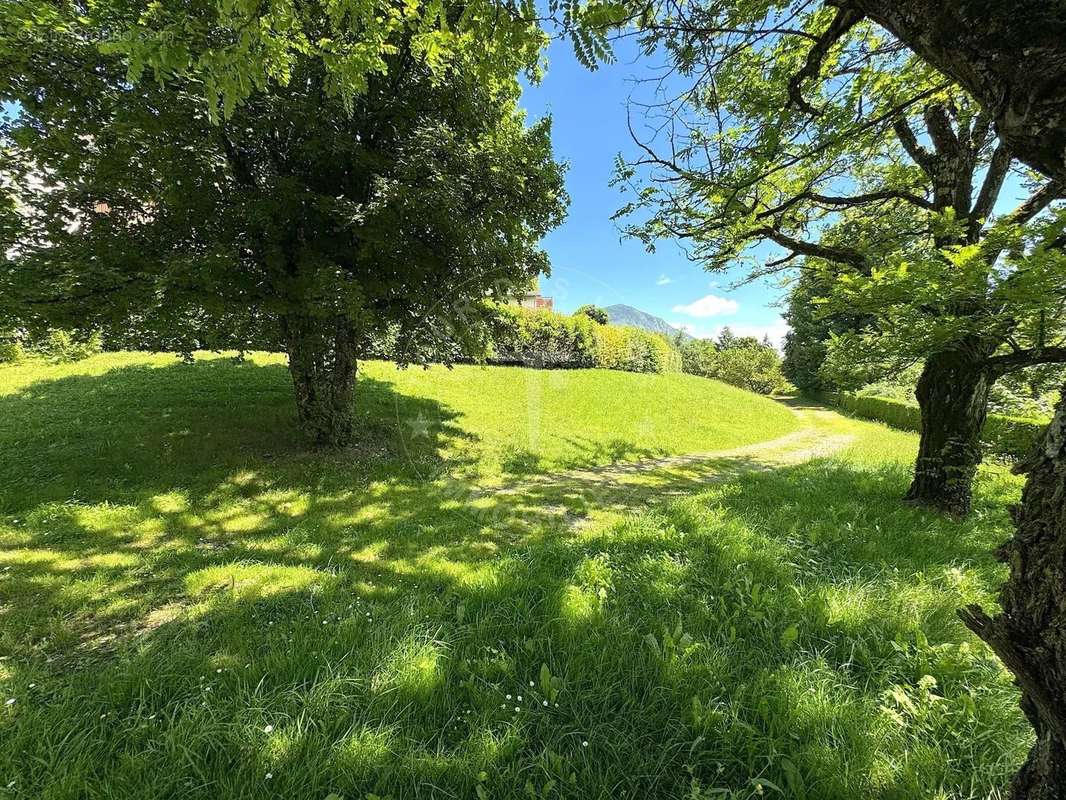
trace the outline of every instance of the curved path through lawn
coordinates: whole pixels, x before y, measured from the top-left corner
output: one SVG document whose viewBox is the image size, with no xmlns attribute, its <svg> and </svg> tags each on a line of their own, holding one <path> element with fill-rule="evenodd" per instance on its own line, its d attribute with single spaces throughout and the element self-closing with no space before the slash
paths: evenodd
<svg viewBox="0 0 1066 800">
<path fill-rule="evenodd" d="M 522 495 L 540 502 L 540 510 L 557 514 L 576 524 L 599 512 L 621 512 L 694 491 L 710 483 L 727 481 L 745 473 L 770 470 L 837 453 L 856 440 L 854 434 L 838 432 L 841 416 L 836 412 L 808 401 L 788 398 L 780 401 L 788 406 L 803 424 L 799 430 L 775 439 L 730 449 L 627 462 L 537 475 L 478 490 L 471 499 L 500 499 Z"/>
</svg>

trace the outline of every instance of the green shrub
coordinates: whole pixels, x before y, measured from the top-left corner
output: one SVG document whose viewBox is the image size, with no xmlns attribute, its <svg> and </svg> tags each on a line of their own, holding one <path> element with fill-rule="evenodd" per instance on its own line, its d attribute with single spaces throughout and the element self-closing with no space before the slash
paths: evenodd
<svg viewBox="0 0 1066 800">
<path fill-rule="evenodd" d="M 23 330 L 8 331 L 0 334 L 0 363 L 16 363 L 30 357 L 41 357 L 54 362 L 71 362 L 81 360 L 102 351 L 102 336 L 98 333 L 94 333 L 87 337 L 76 337 L 66 330 L 52 329 L 40 335 L 32 335 Z"/>
<path fill-rule="evenodd" d="M 607 369 L 636 372 L 654 373 L 679 372 L 682 366 L 681 355 L 673 345 L 662 335 L 627 326 L 614 326 L 609 325 L 595 327 L 597 366 Z"/>
<path fill-rule="evenodd" d="M 25 350 L 20 342 L 12 340 L 13 341 L 0 341 L 0 364 L 11 364 L 18 363 L 24 359 L 25 355 Z"/>
<path fill-rule="evenodd" d="M 684 343 L 681 348 L 682 368 L 685 373 L 706 377 L 713 377 L 718 353 L 718 346 L 710 339 L 693 339 Z"/>
<path fill-rule="evenodd" d="M 55 329 L 48 332 L 44 339 L 33 348 L 35 352 L 54 362 L 71 362 L 81 360 L 102 351 L 102 336 L 96 331 L 86 338 L 79 338 L 64 330 Z"/>
<path fill-rule="evenodd" d="M 605 326 L 609 321 L 609 317 L 607 312 L 604 308 L 590 304 L 580 306 L 574 313 L 574 316 L 585 316 L 597 323 Z"/>
<path fill-rule="evenodd" d="M 982 440 L 990 454 L 1019 460 L 1028 454 L 1037 438 L 1047 426 L 1046 421 L 993 414 L 989 414 L 982 432 Z M 921 428 L 921 411 L 916 405 L 886 398 L 845 394 L 833 394 L 826 397 L 841 409 L 857 417 L 879 421 L 897 429 L 919 432 Z"/>
<path fill-rule="evenodd" d="M 545 310 L 532 311 L 513 306 L 500 306 L 488 357 L 490 363 L 519 365 L 542 368 L 574 368 L 591 367 L 596 364 L 596 338 L 594 332 L 597 324 L 585 316 L 570 317 Z"/>
<path fill-rule="evenodd" d="M 714 379 L 757 393 L 764 394 L 787 392 L 791 387 L 782 371 L 780 356 L 774 348 L 756 342 L 737 345 L 732 343 L 727 347 L 717 346 L 709 340 L 697 340 L 686 343 L 682 352 L 684 372 Z"/>
</svg>

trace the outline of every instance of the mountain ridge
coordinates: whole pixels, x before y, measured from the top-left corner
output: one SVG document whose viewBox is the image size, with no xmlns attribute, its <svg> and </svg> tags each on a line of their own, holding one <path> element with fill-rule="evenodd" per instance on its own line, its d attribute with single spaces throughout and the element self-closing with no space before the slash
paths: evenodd
<svg viewBox="0 0 1066 800">
<path fill-rule="evenodd" d="M 661 318 L 626 304 L 614 304 L 605 308 L 610 324 L 629 326 L 657 333 L 673 338 L 680 334 L 683 342 L 693 338 L 686 332 L 671 325 Z"/>
</svg>

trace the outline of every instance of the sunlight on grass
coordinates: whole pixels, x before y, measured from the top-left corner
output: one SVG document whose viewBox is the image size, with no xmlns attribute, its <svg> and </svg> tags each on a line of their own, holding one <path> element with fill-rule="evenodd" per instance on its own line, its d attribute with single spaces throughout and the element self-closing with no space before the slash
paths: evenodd
<svg viewBox="0 0 1066 800">
<path fill-rule="evenodd" d="M 231 599 L 252 600 L 267 597 L 272 595 L 328 585 L 335 577 L 321 571 L 305 567 L 251 564 L 234 564 L 207 568 L 190 573 L 185 580 L 186 590 L 190 596 L 196 597 L 223 590 Z"/>
<path fill-rule="evenodd" d="M 1008 674 L 954 616 L 961 603 L 990 601 L 1004 571 L 991 554 L 1010 531 L 1006 505 L 1018 496 L 1019 479 L 998 466 L 981 470 L 974 517 L 955 523 L 901 504 L 916 437 L 818 409 L 800 411 L 688 376 L 639 376 L 464 368 L 424 372 L 367 364 L 360 387 L 360 439 L 349 452 L 308 454 L 295 430 L 290 384 L 279 357 L 256 354 L 243 366 L 218 357 L 183 366 L 167 355 L 109 354 L 72 365 L 0 367 L 0 703 L 0 781 L 28 797 L 345 797 L 570 797 L 757 798 L 759 793 L 825 800 L 993 797 L 1029 747 L 1029 734 Z M 793 432 L 800 421 L 847 444 L 836 456 L 795 464 L 774 463 L 772 451 L 635 474 L 604 487 L 579 471 L 536 482 L 536 472 L 740 445 Z M 432 422 L 423 438 L 404 423 L 420 416 Z"/>
</svg>

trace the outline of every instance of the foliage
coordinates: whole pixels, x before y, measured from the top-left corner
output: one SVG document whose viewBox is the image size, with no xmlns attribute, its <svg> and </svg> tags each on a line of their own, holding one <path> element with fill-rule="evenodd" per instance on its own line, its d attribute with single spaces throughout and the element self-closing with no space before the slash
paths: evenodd
<svg viewBox="0 0 1066 800">
<path fill-rule="evenodd" d="M 681 355 L 664 336 L 632 327 L 608 325 L 596 322 L 587 314 L 579 313 L 569 316 L 545 310 L 531 310 L 512 305 L 502 305 L 497 308 L 491 340 L 487 353 L 489 363 L 518 365 L 540 368 L 578 368 L 595 366 L 605 369 L 650 373 L 681 372 Z"/>
<path fill-rule="evenodd" d="M 950 350 L 970 341 L 980 348 L 979 366 L 989 370 L 993 379 L 1049 361 L 1066 359 L 1066 310 L 1051 299 L 1066 296 L 1066 256 L 1055 243 L 1066 227 L 1066 210 L 1022 227 L 1004 222 L 979 243 L 938 251 L 904 251 L 888 256 L 869 273 L 833 266 L 820 267 L 820 275 L 832 288 L 829 296 L 815 299 L 830 311 L 845 309 L 865 315 L 867 322 L 858 329 L 832 336 L 825 371 L 841 377 L 871 368 L 878 372 L 894 372 L 922 359 L 926 354 Z"/>
<path fill-rule="evenodd" d="M 713 340 L 706 339 L 693 339 L 683 342 L 680 346 L 682 358 L 682 368 L 684 372 L 705 377 L 713 377 L 718 354 L 718 347 Z"/>
<path fill-rule="evenodd" d="M 781 359 L 776 350 L 750 337 L 736 337 L 724 331 L 717 345 L 709 340 L 693 340 L 685 343 L 682 349 L 683 364 L 686 372 L 714 379 L 761 394 L 784 393 L 791 388 L 781 369 Z"/>
<path fill-rule="evenodd" d="M 50 329 L 33 336 L 22 330 L 11 331 L 4 335 L 0 335 L 0 363 L 17 363 L 28 357 L 39 357 L 55 363 L 78 361 L 103 351 L 103 340 L 99 331 L 93 331 L 85 335 L 79 335 L 66 330 Z"/>
<path fill-rule="evenodd" d="M 1022 459 L 1029 454 L 1038 438 L 1047 426 L 1047 420 L 1007 416 L 999 414 L 989 414 L 981 435 L 982 442 L 989 453 L 997 456 L 1014 459 Z M 834 403 L 843 410 L 859 417 L 878 421 L 902 430 L 921 431 L 921 410 L 912 403 L 869 395 L 831 394 Z"/>
<path fill-rule="evenodd" d="M 597 341 L 594 322 L 585 315 L 568 316 L 545 310 L 532 310 L 510 305 L 502 305 L 497 308 L 493 329 L 493 337 L 489 348 L 488 359 L 491 363 L 519 365 L 540 368 L 578 368 L 595 366 L 597 359 Z"/>
<path fill-rule="evenodd" d="M 1066 382 L 1066 365 L 1044 365 L 1006 375 L 998 381 L 992 390 L 990 400 L 990 409 L 998 413 L 1013 416 L 1050 419 L 1057 397 L 1058 391 Z"/>
<path fill-rule="evenodd" d="M 785 339 L 782 369 L 789 381 L 801 391 L 808 392 L 833 391 L 842 387 L 822 370 L 828 351 L 829 342 L 833 334 L 838 334 L 859 328 L 863 321 L 861 317 L 849 313 L 844 309 L 827 309 L 821 301 L 831 293 L 832 288 L 819 278 L 819 274 L 812 270 L 802 270 L 789 289 L 787 308 L 783 316 L 790 327 Z M 849 374 L 847 384 L 851 388 L 864 380 L 855 380 Z M 863 379 L 868 379 L 870 375 L 862 375 Z"/>
<path fill-rule="evenodd" d="M 127 51 L 102 57 L 96 45 L 126 20 L 124 3 L 101 2 L 85 18 L 65 18 L 66 8 L 45 14 L 56 26 L 47 36 L 26 35 L 25 46 L 0 68 L 0 98 L 19 103 L 0 129 L 5 145 L 0 170 L 8 178 L 29 232 L 0 274 L 2 312 L 26 327 L 94 328 L 115 339 L 133 330 L 141 340 L 188 352 L 198 347 L 269 347 L 290 353 L 300 414 L 316 438 L 341 445 L 350 434 L 350 373 L 374 343 L 395 335 L 399 361 L 428 361 L 438 330 L 450 328 L 452 337 L 475 349 L 484 335 L 485 299 L 502 299 L 549 268 L 538 240 L 561 220 L 567 203 L 561 168 L 552 158 L 549 119 L 528 123 L 519 106 L 518 62 L 534 66 L 536 49 L 523 48 L 485 60 L 494 43 L 472 39 L 480 23 L 452 41 L 445 65 L 433 55 L 435 36 L 410 38 L 405 18 L 438 26 L 474 10 L 450 4 L 408 5 L 397 22 L 392 12 L 366 30 L 333 40 L 340 66 L 323 54 L 324 38 L 293 50 L 278 40 L 285 76 L 228 72 L 263 31 L 275 31 L 273 16 L 259 22 L 249 37 L 205 67 L 175 43 L 154 54 L 139 50 L 153 43 L 136 37 Z M 283 1 L 277 12 L 287 15 L 283 37 L 315 37 L 355 19 L 332 3 L 299 3 L 299 14 Z M 182 41 L 187 12 L 158 7 L 136 24 Z M 230 3 L 205 3 L 199 31 L 226 30 L 245 16 Z M 243 101 L 211 121 L 215 92 Z M 362 76 L 347 90 L 334 84 L 349 69 Z M 225 74 L 247 91 L 210 85 Z M 4 11 L 3 24 L 19 24 L 18 12 Z M 394 70 L 359 62 L 380 57 Z M 140 65 L 160 67 L 151 81 Z"/>
<path fill-rule="evenodd" d="M 604 308 L 590 304 L 586 304 L 579 307 L 574 313 L 575 316 L 579 315 L 583 315 L 602 325 L 608 324 L 609 320 L 609 316 L 607 312 Z"/>
<path fill-rule="evenodd" d="M 991 796 L 1015 767 L 1031 741 L 1010 678 L 953 614 L 960 604 L 986 601 L 1002 570 L 991 553 L 1010 531 L 1006 505 L 1017 497 L 1017 478 L 987 469 L 978 488 L 979 514 L 959 523 L 898 504 L 916 437 L 829 413 L 814 415 L 821 434 L 856 442 L 844 457 L 743 475 L 745 460 L 727 461 L 688 498 L 694 484 L 668 469 L 651 475 L 632 515 L 610 515 L 581 474 L 507 484 L 509 492 L 459 480 L 467 469 L 501 477 L 481 459 L 535 442 L 546 468 L 610 461 L 615 437 L 637 448 L 692 452 L 795 431 L 793 412 L 764 398 L 690 376 L 468 367 L 398 371 L 390 365 L 369 363 L 360 382 L 358 454 L 308 454 L 292 420 L 290 383 L 281 357 L 209 358 L 185 366 L 172 357 L 108 353 L 73 365 L 29 364 L 0 371 L 0 599 L 4 612 L 0 704 L 4 707 L 0 773 L 28 798 L 61 793 L 224 800 L 248 797 L 475 797 L 526 800 L 526 780 L 569 797 L 687 797 L 698 783 L 703 797 L 775 797 L 762 780 L 800 798 Z M 651 652 L 648 633 L 662 643 L 664 626 L 679 645 L 668 662 Z M 423 438 L 405 422 L 434 420 Z M 541 430 L 536 439 L 530 411 L 540 401 Z M 654 424 L 640 426 L 631 402 Z"/>
<path fill-rule="evenodd" d="M 614 369 L 635 372 L 679 372 L 682 368 L 681 355 L 671 342 L 663 335 L 628 326 L 603 325 L 595 328 L 597 366 L 607 369 Z"/>
</svg>

